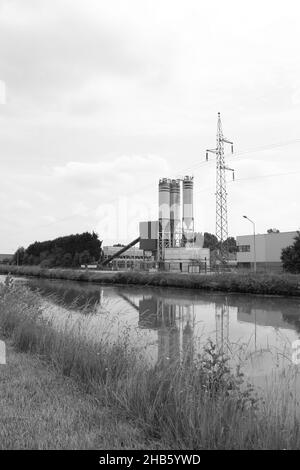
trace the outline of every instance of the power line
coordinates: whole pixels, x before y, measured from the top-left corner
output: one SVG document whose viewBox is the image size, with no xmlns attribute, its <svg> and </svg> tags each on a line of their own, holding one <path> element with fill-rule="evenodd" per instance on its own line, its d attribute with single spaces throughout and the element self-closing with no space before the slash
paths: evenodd
<svg viewBox="0 0 300 470">
<path fill-rule="evenodd" d="M 223 154 L 229 160 L 233 159 L 236 157 L 258 152 L 282 147 L 296 143 L 300 143 L 300 139 L 294 139 L 288 141 L 273 143 L 252 148 L 243 150 L 239 152 L 235 152 L 232 154 Z M 49 223 L 35 226 L 33 226 L 34 229 L 46 227 L 54 225 L 64 221 L 74 219 L 77 217 L 81 217 L 80 214 L 75 214 L 73 215 L 67 216 Z M 200 167 L 205 164 L 208 165 L 214 161 L 208 161 L 204 160 L 202 161 L 198 162 L 191 166 L 183 168 L 182 170 L 177 170 L 179 171 L 175 174 L 180 176 L 184 173 L 192 169 Z M 126 194 L 122 197 L 129 197 L 133 195 L 141 193 L 148 189 L 153 187 L 153 183 L 150 183 L 137 191 L 132 191 Z M 287 173 L 282 173 L 259 176 L 258 177 L 278 176 L 286 174 L 292 174 L 295 172 L 291 172 Z M 115 198 L 105 202 L 107 204 L 111 204 L 118 201 L 120 198 Z M 255 177 L 250 177 L 248 178 L 235 178 L 235 181 L 241 181 L 249 179 L 255 179 Z M 203 192 L 208 189 L 203 189 L 195 192 L 195 194 Z M 87 212 L 92 214 L 93 210 Z M 226 183 L 232 183 L 230 181 Z"/>
<path fill-rule="evenodd" d="M 241 181 L 252 180 L 263 178 L 281 176 L 290 175 L 300 173 L 300 168 L 299 170 L 288 172 L 272 173 L 263 175 L 259 175 L 251 177 L 241 178 L 235 178 L 235 181 L 231 180 L 227 181 L 227 184 L 237 183 Z M 213 185 L 207 187 L 197 191 L 196 190 L 194 194 L 202 193 L 207 191 L 213 188 Z"/>
<path fill-rule="evenodd" d="M 227 159 L 228 160 L 235 159 L 235 157 L 237 157 L 266 150 L 271 150 L 273 149 L 282 147 L 296 143 L 300 143 L 300 139 L 289 140 L 291 141 L 279 142 L 260 146 L 247 149 L 239 151 L 239 152 L 228 153 L 224 153 L 224 155 Z M 196 162 L 191 166 L 187 167 L 181 171 L 187 171 L 201 166 L 205 164 L 207 165 L 208 164 L 213 161 L 206 162 L 208 161 L 205 160 Z"/>
<path fill-rule="evenodd" d="M 228 237 L 228 228 L 227 205 L 226 176 L 226 170 L 234 171 L 234 170 L 226 166 L 224 151 L 224 143 L 231 144 L 231 150 L 233 154 L 233 142 L 232 142 L 225 138 L 223 134 L 220 113 L 218 113 L 216 148 L 207 150 L 206 153 L 206 159 L 208 162 L 208 152 L 216 154 L 216 236 L 219 242 L 222 256 L 227 258 L 228 253 L 224 244 Z"/>
<path fill-rule="evenodd" d="M 287 172 L 275 173 L 263 175 L 261 175 L 253 177 L 240 178 L 236 178 L 235 181 L 243 181 L 255 179 L 278 176 L 282 176 L 295 174 L 300 173 L 300 170 L 296 170 L 296 171 Z M 234 181 L 229 181 L 229 183 L 232 183 Z"/>
</svg>

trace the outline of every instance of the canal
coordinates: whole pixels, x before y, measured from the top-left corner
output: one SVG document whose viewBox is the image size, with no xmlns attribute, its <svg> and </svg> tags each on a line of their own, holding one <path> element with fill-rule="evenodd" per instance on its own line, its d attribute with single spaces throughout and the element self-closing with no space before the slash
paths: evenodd
<svg viewBox="0 0 300 470">
<path fill-rule="evenodd" d="M 59 280 L 43 280 L 32 278 L 22 280 L 33 290 L 38 290 L 44 298 L 46 311 L 58 325 L 79 319 L 83 329 L 85 317 L 88 334 L 94 337 L 101 336 L 104 330 L 112 337 L 126 335 L 134 345 L 138 345 L 142 354 L 153 363 L 159 361 L 166 364 L 181 357 L 185 354 L 197 355 L 210 340 L 231 358 L 232 363 L 241 363 L 246 376 L 254 380 L 255 384 L 262 385 L 269 377 L 285 375 L 288 368 L 295 370 L 299 367 L 292 363 L 293 343 L 300 338 L 300 298 L 269 297 L 252 295 L 215 293 L 184 289 L 99 285 Z"/>
</svg>

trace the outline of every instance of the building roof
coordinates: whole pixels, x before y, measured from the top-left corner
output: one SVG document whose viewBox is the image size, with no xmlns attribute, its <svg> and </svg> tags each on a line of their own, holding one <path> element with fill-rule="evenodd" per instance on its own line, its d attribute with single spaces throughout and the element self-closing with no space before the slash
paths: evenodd
<svg viewBox="0 0 300 470">
<path fill-rule="evenodd" d="M 299 231 L 295 230 L 293 231 L 280 232 L 260 233 L 256 233 L 255 236 L 279 236 L 284 235 L 293 234 L 296 236 L 298 232 Z M 252 233 L 243 235 L 237 235 L 236 239 L 238 239 L 244 237 L 252 237 L 253 235 L 253 231 Z"/>
</svg>

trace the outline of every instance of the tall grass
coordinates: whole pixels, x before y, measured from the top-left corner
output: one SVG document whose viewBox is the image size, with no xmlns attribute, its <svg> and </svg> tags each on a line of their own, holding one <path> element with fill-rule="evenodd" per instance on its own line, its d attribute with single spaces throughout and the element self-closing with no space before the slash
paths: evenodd
<svg viewBox="0 0 300 470">
<path fill-rule="evenodd" d="M 201 355 L 193 359 L 188 355 L 181 361 L 170 363 L 168 368 L 159 363 L 153 366 L 144 361 L 136 347 L 132 346 L 126 335 L 113 341 L 105 333 L 95 341 L 88 338 L 81 326 L 73 323 L 71 328 L 66 324 L 64 328 L 56 329 L 51 320 L 43 315 L 43 304 L 39 295 L 30 291 L 25 287 L 14 283 L 8 278 L 5 285 L 0 286 L 0 333 L 2 337 L 10 337 L 18 350 L 35 354 L 52 365 L 55 369 L 77 381 L 102 404 L 108 405 L 121 411 L 130 419 L 136 421 L 150 439 L 159 439 L 172 448 L 209 449 L 297 448 L 300 444 L 299 425 L 296 417 L 292 423 L 283 413 L 277 412 L 256 399 L 252 389 L 245 382 L 242 374 L 229 368 L 227 359 L 222 356 L 213 344 L 208 344 Z"/>
<path fill-rule="evenodd" d="M 39 266 L 14 266 L 0 265 L 0 274 L 9 274 L 32 276 L 50 279 L 59 279 L 81 281 L 94 283 L 125 284 L 149 286 L 170 287 L 184 288 L 204 290 L 271 295 L 300 296 L 300 275 L 290 274 L 284 273 L 280 274 L 264 273 L 242 273 L 198 274 L 173 273 L 159 272 L 155 273 L 139 272 L 109 272 L 93 271 L 57 268 L 51 269 L 40 268 Z"/>
</svg>

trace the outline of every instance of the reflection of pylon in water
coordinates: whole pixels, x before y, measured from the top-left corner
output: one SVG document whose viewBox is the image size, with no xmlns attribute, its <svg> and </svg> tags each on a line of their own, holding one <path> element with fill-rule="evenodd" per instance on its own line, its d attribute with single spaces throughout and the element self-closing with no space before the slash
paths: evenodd
<svg viewBox="0 0 300 470">
<path fill-rule="evenodd" d="M 226 303 L 221 305 L 216 305 L 215 309 L 216 329 L 216 344 L 222 354 L 224 353 L 228 353 L 229 345 L 229 307 L 226 299 Z"/>
</svg>

